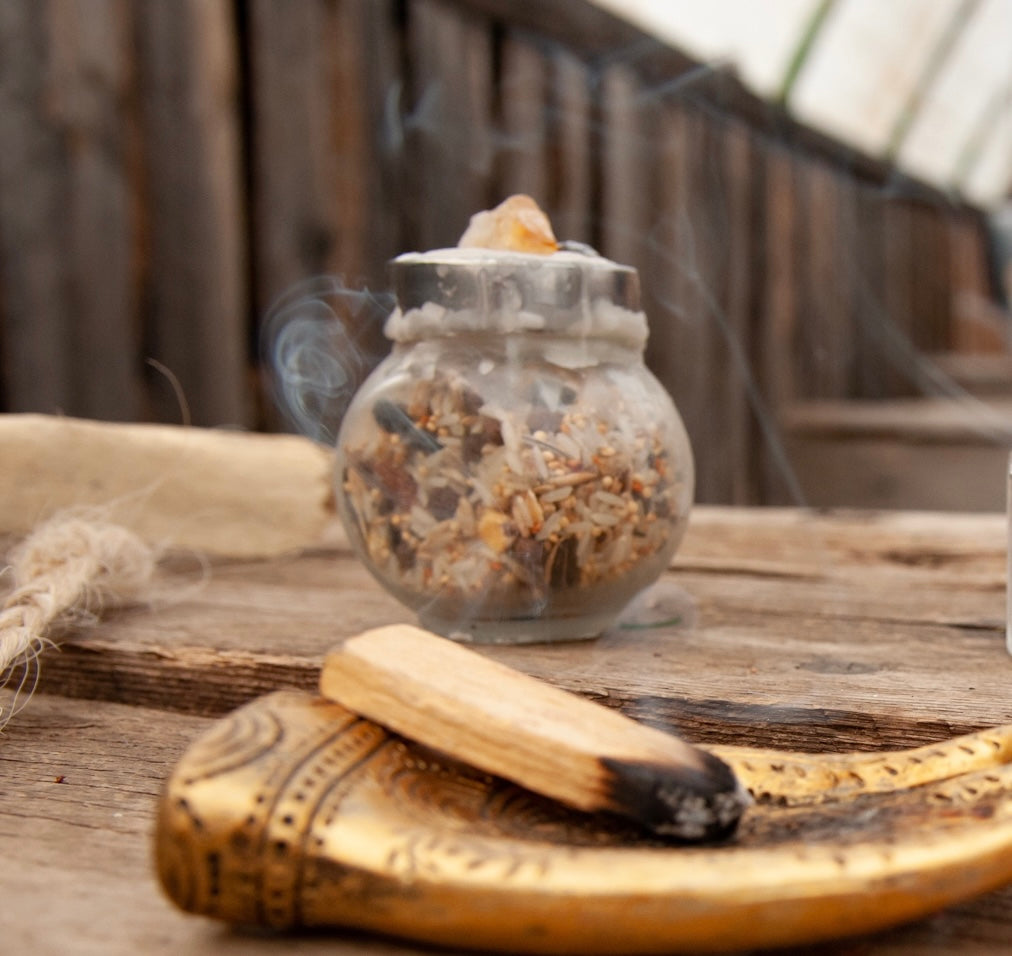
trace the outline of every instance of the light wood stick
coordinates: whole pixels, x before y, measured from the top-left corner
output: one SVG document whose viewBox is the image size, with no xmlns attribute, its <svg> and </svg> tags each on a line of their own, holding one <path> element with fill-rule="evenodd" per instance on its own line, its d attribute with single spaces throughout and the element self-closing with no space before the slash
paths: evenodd
<svg viewBox="0 0 1012 956">
<path fill-rule="evenodd" d="M 732 833 L 750 799 L 728 766 L 716 757 L 669 734 L 638 723 L 614 711 L 523 674 L 440 637 L 409 625 L 392 625 L 350 638 L 326 656 L 319 685 L 324 696 L 402 735 L 585 812 L 608 811 L 628 817 L 659 834 L 685 840 L 716 838 Z"/>
</svg>

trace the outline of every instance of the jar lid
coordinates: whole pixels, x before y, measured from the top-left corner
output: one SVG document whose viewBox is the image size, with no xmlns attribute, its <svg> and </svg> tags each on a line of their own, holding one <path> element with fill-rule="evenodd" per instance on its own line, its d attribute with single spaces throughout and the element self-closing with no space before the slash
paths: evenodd
<svg viewBox="0 0 1012 956">
<path fill-rule="evenodd" d="M 401 255 L 389 264 L 397 308 L 387 322 L 386 335 L 395 341 L 408 341 L 426 337 L 484 331 L 503 333 L 534 332 L 570 336 L 607 338 L 634 347 L 643 347 L 647 333 L 646 319 L 640 308 L 640 284 L 636 269 L 613 262 L 588 249 L 541 255 L 472 248 L 453 248 Z"/>
</svg>

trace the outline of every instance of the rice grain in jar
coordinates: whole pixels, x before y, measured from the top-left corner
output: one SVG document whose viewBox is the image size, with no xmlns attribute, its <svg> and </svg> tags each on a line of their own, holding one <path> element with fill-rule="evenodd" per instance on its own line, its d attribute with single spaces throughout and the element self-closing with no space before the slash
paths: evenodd
<svg viewBox="0 0 1012 956">
<path fill-rule="evenodd" d="M 506 643 L 584 639 L 600 635 L 631 599 L 665 570 L 684 533 L 693 496 L 693 461 L 685 428 L 669 396 L 643 363 L 648 324 L 639 306 L 638 273 L 587 251 L 539 255 L 483 249 L 451 249 L 401 256 L 391 263 L 397 307 L 385 325 L 394 349 L 362 386 L 348 411 L 338 439 L 337 483 L 339 510 L 357 553 L 378 581 L 418 614 L 423 627 L 462 640 Z"/>
</svg>

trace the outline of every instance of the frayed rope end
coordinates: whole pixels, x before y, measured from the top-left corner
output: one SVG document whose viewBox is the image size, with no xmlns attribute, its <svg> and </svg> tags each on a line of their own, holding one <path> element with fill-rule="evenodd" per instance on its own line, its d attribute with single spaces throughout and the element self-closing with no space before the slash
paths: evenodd
<svg viewBox="0 0 1012 956">
<path fill-rule="evenodd" d="M 0 719 L 0 730 L 26 704 L 38 682 L 39 656 L 51 642 L 48 636 L 55 624 L 94 622 L 105 608 L 140 602 L 149 590 L 160 554 L 129 529 L 78 513 L 68 513 L 50 518 L 9 553 L 9 568 L 15 584 L 0 608 Z"/>
</svg>

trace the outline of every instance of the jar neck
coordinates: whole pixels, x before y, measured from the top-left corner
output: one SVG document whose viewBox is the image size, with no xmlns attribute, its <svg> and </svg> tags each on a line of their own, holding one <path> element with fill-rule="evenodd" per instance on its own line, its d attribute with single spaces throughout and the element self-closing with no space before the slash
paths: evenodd
<svg viewBox="0 0 1012 956">
<path fill-rule="evenodd" d="M 396 343 L 406 343 L 430 339 L 469 336 L 489 337 L 526 336 L 543 340 L 606 343 L 616 348 L 631 349 L 641 353 L 645 347 L 648 332 L 646 317 L 642 312 L 630 310 L 603 300 L 598 300 L 583 307 L 548 317 L 538 312 L 518 310 L 481 311 L 469 309 L 453 310 L 431 303 L 409 310 L 396 309 L 387 320 L 384 331 L 387 337 Z"/>
<path fill-rule="evenodd" d="M 440 351 L 450 350 L 491 357 L 501 360 L 525 362 L 535 360 L 542 360 L 573 369 L 608 363 L 621 364 L 641 364 L 644 359 L 644 348 L 597 336 L 575 336 L 536 332 L 516 332 L 504 333 L 483 331 L 434 334 L 428 336 L 394 342 L 393 354 L 402 354 L 416 349 Z"/>
</svg>

